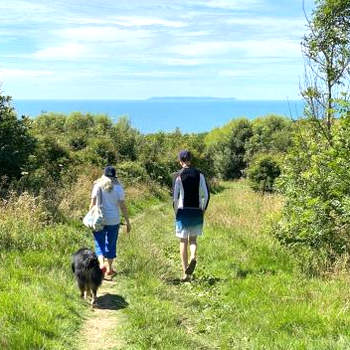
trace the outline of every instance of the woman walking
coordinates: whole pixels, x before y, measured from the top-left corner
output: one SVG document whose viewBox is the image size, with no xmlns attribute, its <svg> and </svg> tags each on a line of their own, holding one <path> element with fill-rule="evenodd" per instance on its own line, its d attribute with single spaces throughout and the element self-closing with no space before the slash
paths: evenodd
<svg viewBox="0 0 350 350">
<path fill-rule="evenodd" d="M 185 150 L 179 153 L 179 162 L 182 168 L 175 176 L 173 194 L 174 208 L 176 215 L 176 235 L 180 240 L 180 252 L 183 274 L 181 281 L 187 281 L 194 271 L 197 261 L 197 236 L 202 235 L 203 229 L 203 217 L 209 202 L 210 196 L 207 184 L 204 175 L 198 170 L 191 166 L 192 156 L 189 151 Z M 190 260 L 188 260 L 188 245 L 190 249 Z"/>
<path fill-rule="evenodd" d="M 127 232 L 130 232 L 131 228 L 125 203 L 125 197 L 123 188 L 116 177 L 116 172 L 115 168 L 111 166 L 107 166 L 104 170 L 104 174 L 99 179 L 95 181 L 92 191 L 90 208 L 96 204 L 97 196 L 101 195 L 102 208 L 105 224 L 102 230 L 94 233 L 95 247 L 95 251 L 99 261 L 101 269 L 106 269 L 106 275 L 112 277 L 117 273 L 112 268 L 113 261 L 116 257 L 116 249 L 120 223 L 120 215 L 119 208 L 121 210 L 126 222 L 127 228 Z M 107 260 L 107 266 L 103 265 L 105 264 L 104 258 Z"/>
</svg>

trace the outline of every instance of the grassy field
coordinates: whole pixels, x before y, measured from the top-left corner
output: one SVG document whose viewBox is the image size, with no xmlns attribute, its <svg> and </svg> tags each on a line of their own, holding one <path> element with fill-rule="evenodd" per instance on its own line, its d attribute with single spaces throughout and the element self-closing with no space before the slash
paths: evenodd
<svg viewBox="0 0 350 350">
<path fill-rule="evenodd" d="M 173 232 L 173 214 L 169 205 L 149 211 L 135 222 L 133 235 L 121 238 L 119 264 L 121 271 L 118 291 L 129 301 L 129 307 L 121 312 L 127 313 L 128 322 L 124 327 L 124 338 L 128 349 L 350 349 L 349 281 L 346 275 L 327 279 L 309 279 L 301 274 L 293 260 L 271 236 L 267 229 L 269 220 L 280 212 L 281 199 L 276 196 L 261 196 L 251 192 L 244 182 L 225 184 L 225 190 L 214 196 L 207 214 L 205 234 L 199 241 L 199 258 L 194 281 L 190 283 L 179 283 L 180 271 L 178 244 Z"/>
<path fill-rule="evenodd" d="M 122 234 L 119 241 L 118 271 L 116 293 L 127 300 L 128 307 L 115 313 L 123 313 L 124 324 L 118 330 L 118 337 L 122 338 L 126 349 L 350 349 L 349 278 L 345 275 L 332 276 L 327 279 L 310 279 L 300 273 L 293 259 L 272 237 L 268 230 L 270 219 L 278 216 L 282 203 L 278 196 L 261 196 L 252 192 L 244 182 L 225 183 L 223 191 L 213 196 L 206 218 L 205 235 L 199 239 L 199 257 L 194 281 L 190 283 L 178 283 L 181 274 L 177 240 L 174 236 L 173 215 L 170 202 L 146 198 L 139 202 L 133 199 L 133 232 L 128 236 Z M 78 247 L 91 244 L 91 237 L 81 226 L 45 224 L 45 212 L 28 197 L 1 206 L 0 214 L 0 349 L 78 349 L 77 334 L 85 318 L 89 316 L 88 306 L 80 301 L 75 283 L 69 267 L 70 255 Z"/>
<path fill-rule="evenodd" d="M 79 221 L 70 221 L 66 224 L 57 224 L 50 222 L 49 214 L 42 205 L 41 201 L 27 194 L 20 197 L 13 196 L 7 201 L 0 202 L 0 349 L 18 350 L 49 349 L 73 349 L 79 346 L 76 336 L 85 319 L 88 315 L 88 307 L 80 299 L 70 266 L 72 253 L 82 246 L 93 247 L 91 232 L 83 227 Z M 129 207 L 131 215 L 135 215 L 140 212 L 146 207 L 159 204 L 161 196 L 151 197 L 149 193 L 143 194 L 136 188 L 128 190 L 129 200 Z M 85 191 L 87 197 L 79 205 L 87 207 L 89 192 Z M 78 213 L 87 211 L 80 207 Z"/>
</svg>

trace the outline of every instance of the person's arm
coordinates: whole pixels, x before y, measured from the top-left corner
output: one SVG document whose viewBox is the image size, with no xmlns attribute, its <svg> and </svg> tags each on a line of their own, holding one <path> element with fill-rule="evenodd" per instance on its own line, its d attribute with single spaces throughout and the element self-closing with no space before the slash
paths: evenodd
<svg viewBox="0 0 350 350">
<path fill-rule="evenodd" d="M 96 203 L 96 196 L 95 198 L 91 198 L 90 206 L 89 207 L 89 211 Z"/>
<path fill-rule="evenodd" d="M 120 200 L 122 201 L 119 201 L 119 206 L 125 219 L 127 227 L 127 232 L 128 234 L 131 230 L 131 226 L 128 215 L 128 211 L 124 200 Z"/>
<path fill-rule="evenodd" d="M 91 200 L 89 208 L 89 211 L 96 203 L 97 190 L 95 185 L 94 184 L 91 195 Z"/>
<path fill-rule="evenodd" d="M 200 174 L 200 189 L 199 189 L 201 201 L 201 205 L 203 212 L 206 210 L 209 203 L 210 197 L 209 189 L 204 176 L 203 174 Z"/>
<path fill-rule="evenodd" d="M 175 211 L 176 212 L 178 208 L 180 192 L 181 188 L 180 190 L 181 180 L 179 176 L 178 176 L 175 181 L 174 183 L 173 196 L 173 207 Z"/>
</svg>

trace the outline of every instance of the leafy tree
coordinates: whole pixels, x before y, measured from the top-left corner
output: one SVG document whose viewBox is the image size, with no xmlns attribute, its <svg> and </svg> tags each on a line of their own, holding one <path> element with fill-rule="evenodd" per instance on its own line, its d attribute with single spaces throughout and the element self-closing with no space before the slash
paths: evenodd
<svg viewBox="0 0 350 350">
<path fill-rule="evenodd" d="M 247 176 L 249 180 L 251 186 L 255 191 L 259 191 L 263 193 L 268 192 L 273 192 L 275 188 L 275 180 L 279 177 L 281 173 L 280 164 L 281 154 L 257 154 L 253 159 L 247 171 Z"/>
<path fill-rule="evenodd" d="M 291 144 L 291 138 L 292 122 L 285 117 L 276 115 L 266 115 L 268 116 L 257 118 L 251 122 L 252 132 L 252 137 L 247 142 L 245 146 L 246 150 L 246 154 L 245 159 L 248 163 L 256 155 L 263 152 L 286 153 Z"/>
<path fill-rule="evenodd" d="M 240 178 L 242 174 L 242 170 L 246 169 L 245 152 L 245 145 L 252 135 L 252 130 L 250 122 L 246 119 L 237 119 L 224 126 L 223 130 L 217 129 L 214 131 L 218 136 L 218 141 L 213 143 L 212 139 L 208 148 L 208 152 L 212 155 L 213 164 L 216 174 L 223 179 L 229 179 Z M 207 141 L 210 136 L 208 134 Z"/>
<path fill-rule="evenodd" d="M 350 162 L 350 107 L 341 91 L 349 76 L 350 49 L 349 45 L 350 35 L 350 0 L 318 0 L 312 18 L 309 22 L 309 31 L 304 39 L 303 46 L 308 62 L 312 79 L 307 81 L 308 87 L 303 93 L 307 103 L 305 120 L 296 123 L 293 145 L 284 165 L 280 182 L 285 198 L 285 209 L 277 231 L 278 238 L 292 248 L 300 255 L 303 266 L 312 266 L 314 272 L 323 267 L 329 267 L 341 256 L 348 254 L 350 247 L 350 191 Z"/>
<path fill-rule="evenodd" d="M 280 240 L 301 254 L 303 265 L 311 263 L 305 260 L 305 256 L 317 260 L 322 259 L 331 265 L 340 256 L 348 253 L 350 248 L 350 105 L 347 111 L 341 112 L 341 118 L 335 121 L 330 134 L 333 141 L 331 148 L 327 142 L 322 142 L 324 138 L 321 132 L 316 132 L 310 127 L 311 121 L 304 121 L 299 130 L 295 135 L 294 144 L 285 162 L 280 180 L 280 186 L 285 196 L 285 205 L 282 219 L 279 224 L 277 235 Z"/>
<path fill-rule="evenodd" d="M 137 156 L 137 149 L 140 137 L 139 133 L 136 129 L 132 127 L 129 119 L 125 116 L 119 118 L 117 123 L 114 125 L 110 131 L 111 138 L 114 144 L 119 156 L 119 160 L 136 160 Z"/>
<path fill-rule="evenodd" d="M 312 14 L 312 19 L 308 19 L 308 32 L 304 37 L 302 44 L 304 54 L 308 62 L 309 75 L 306 82 L 307 86 L 303 94 L 308 103 L 307 110 L 309 117 L 315 121 L 317 126 L 327 138 L 330 142 L 330 131 L 336 112 L 336 101 L 341 95 L 341 87 L 347 80 L 349 76 L 350 50 L 350 0 L 316 0 L 316 7 Z"/>
<path fill-rule="evenodd" d="M 23 117 L 19 120 L 11 104 L 11 97 L 0 95 L 0 177 L 6 176 L 10 178 L 16 178 L 20 177 L 22 171 L 25 170 L 27 164 L 28 158 L 34 150 L 35 144 L 35 138 L 31 136 L 29 132 L 30 126 L 30 119 Z"/>
</svg>

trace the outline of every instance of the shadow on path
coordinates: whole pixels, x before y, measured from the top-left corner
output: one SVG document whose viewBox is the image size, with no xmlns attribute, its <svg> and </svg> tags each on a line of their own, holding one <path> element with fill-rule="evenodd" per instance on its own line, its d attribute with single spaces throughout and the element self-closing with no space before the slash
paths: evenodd
<svg viewBox="0 0 350 350">
<path fill-rule="evenodd" d="M 114 310 L 118 310 L 126 308 L 129 304 L 128 303 L 123 297 L 119 295 L 107 293 L 97 298 L 96 307 L 98 309 Z"/>
</svg>

